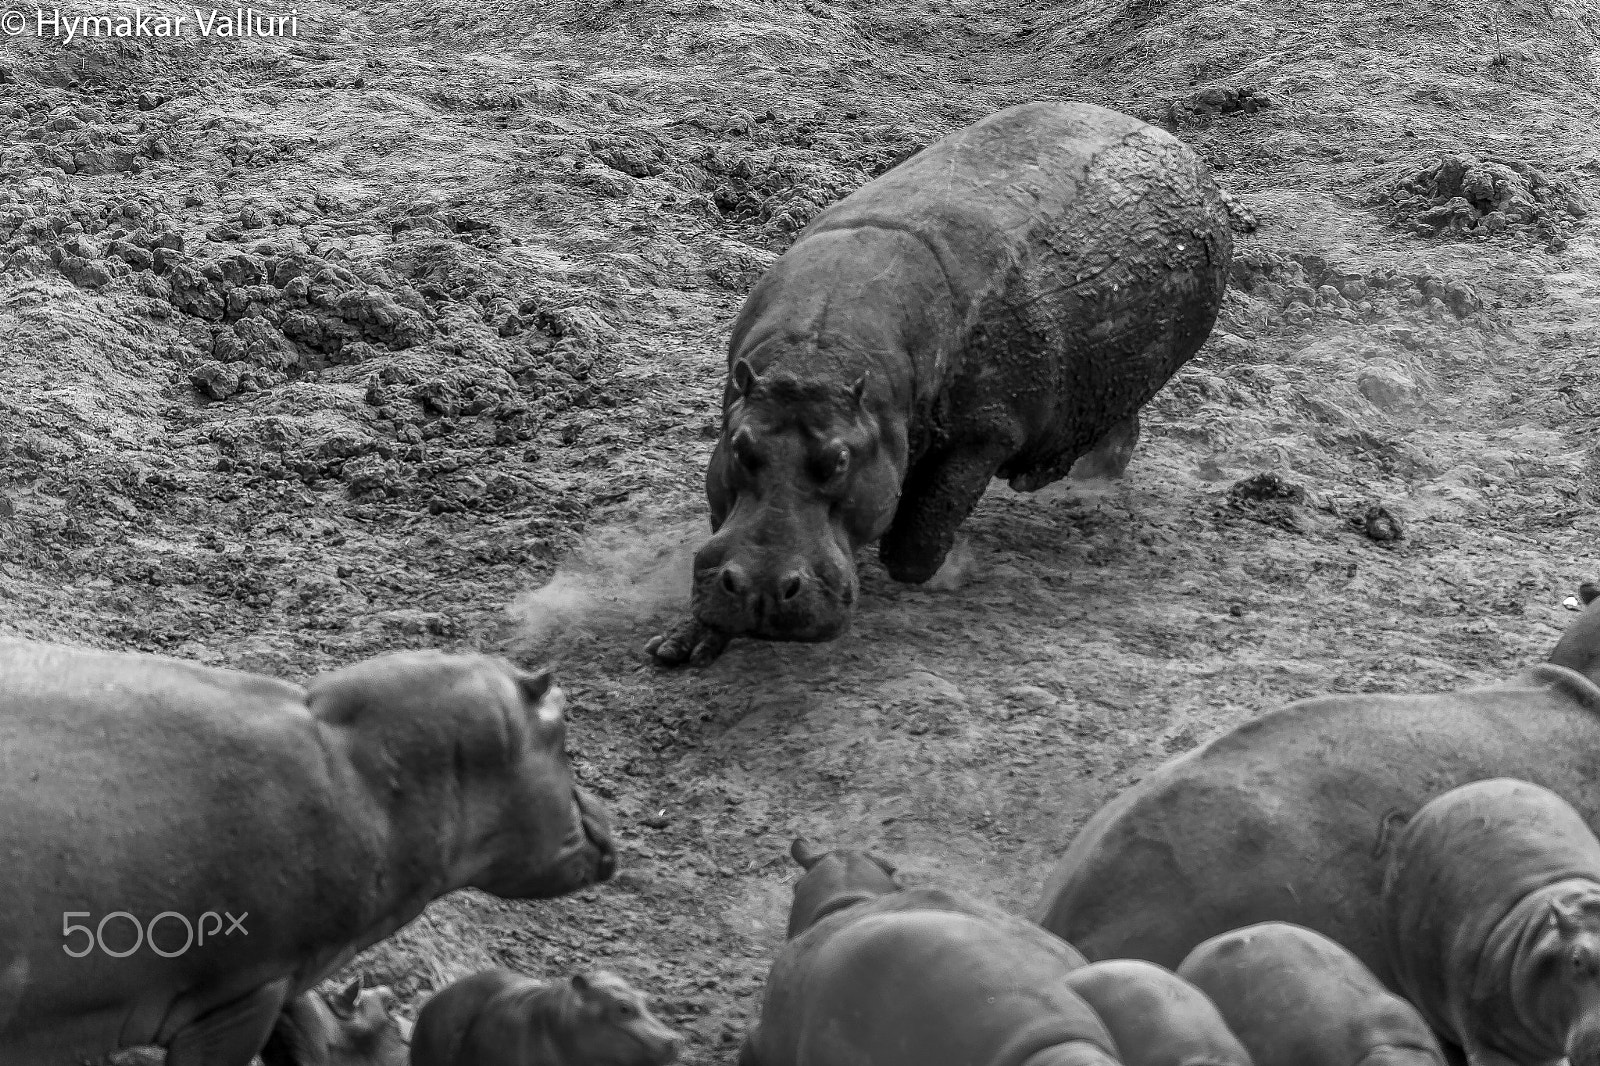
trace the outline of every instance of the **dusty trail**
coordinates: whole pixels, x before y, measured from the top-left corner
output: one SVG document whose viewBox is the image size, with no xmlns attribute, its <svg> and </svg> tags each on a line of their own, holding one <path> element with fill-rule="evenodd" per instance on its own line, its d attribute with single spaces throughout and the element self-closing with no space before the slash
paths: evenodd
<svg viewBox="0 0 1600 1066">
<path fill-rule="evenodd" d="M 303 4 L 299 41 L 5 43 L 0 103 L 0 332 L 10 340 L 0 395 L 0 628 L 39 637 L 164 651 L 297 677 L 394 646 L 484 647 L 558 661 L 575 706 L 580 770 L 623 821 L 629 868 L 606 890 L 542 907 L 453 898 L 358 964 L 414 1000 L 454 970 L 505 961 L 537 973 L 602 963 L 656 991 L 692 1039 L 689 1064 L 729 1055 L 783 923 L 792 834 L 883 848 L 913 878 L 942 877 L 1016 907 L 1029 906 L 1047 867 L 1088 811 L 1146 767 L 1261 709 L 1319 691 L 1444 688 L 1501 676 L 1546 653 L 1567 617 L 1560 602 L 1598 569 L 1600 244 L 1568 210 L 1567 186 L 1592 197 L 1600 165 L 1591 8 L 1560 14 L 1395 3 L 1027 4 L 616 0 L 510 9 L 456 3 Z M 1009 102 L 1079 95 L 1178 126 L 1261 225 L 1241 235 L 1234 294 L 1207 350 L 1156 399 L 1127 479 L 1018 496 L 997 482 L 973 519 L 954 587 L 901 588 L 869 561 L 854 633 L 829 647 L 740 644 L 706 673 L 657 672 L 638 651 L 687 590 L 683 553 L 705 529 L 698 485 L 714 428 L 725 329 L 749 284 L 815 210 L 940 133 Z M 1418 237 L 1417 212 L 1382 191 L 1445 153 L 1504 158 L 1534 223 L 1490 238 Z M 1303 487 L 1306 502 L 1231 502 L 1230 485 L 1264 471 Z M 1401 517 L 1406 538 L 1380 545 L 1357 526 L 1374 503 Z"/>
</svg>

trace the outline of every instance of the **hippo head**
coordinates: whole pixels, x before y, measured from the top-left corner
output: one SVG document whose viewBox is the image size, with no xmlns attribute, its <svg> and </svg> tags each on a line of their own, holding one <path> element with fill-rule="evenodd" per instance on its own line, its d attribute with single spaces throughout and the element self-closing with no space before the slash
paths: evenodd
<svg viewBox="0 0 1600 1066">
<path fill-rule="evenodd" d="M 803 838 L 796 838 L 791 847 L 791 856 L 806 872 L 795 885 L 787 934 L 792 939 L 828 915 L 851 905 L 898 891 L 899 887 L 894 878 L 896 869 L 885 860 L 865 850 L 840 849 L 827 852 L 816 852 Z"/>
<path fill-rule="evenodd" d="M 1579 616 L 1568 628 L 1549 657 L 1551 663 L 1569 668 L 1600 685 L 1600 582 L 1583 582 L 1578 591 L 1578 598 L 1585 608 Z"/>
<path fill-rule="evenodd" d="M 713 536 L 694 557 L 693 611 L 700 624 L 725 633 L 775 640 L 820 642 L 835 639 L 848 628 L 858 588 L 853 556 L 856 549 L 883 536 L 894 516 L 907 459 L 906 431 L 870 393 L 867 374 L 847 383 L 804 381 L 777 372 L 761 379 L 741 357 L 730 373 L 723 431 L 707 469 L 707 492 L 712 514 Z"/>
<path fill-rule="evenodd" d="M 334 994 L 306 993 L 287 1003 L 260 1054 L 263 1066 L 408 1066 L 410 1026 L 395 1014 L 396 998 L 389 987 L 366 988 L 364 978 L 358 978 Z"/>
<path fill-rule="evenodd" d="M 548 670 L 528 673 L 497 657 L 406 651 L 363 661 L 316 679 L 307 691 L 312 712 L 337 739 L 371 792 L 392 806 L 393 847 L 411 865 L 439 867 L 436 894 L 469 885 L 504 898 L 551 898 L 609 879 L 617 859 L 605 811 L 575 783 L 567 746 L 566 698 Z"/>
<path fill-rule="evenodd" d="M 1562 886 L 1548 899 L 1545 925 L 1539 932 L 1534 955 L 1538 1002 L 1534 1009 L 1551 1031 L 1565 1031 L 1571 1066 L 1600 1066 L 1600 885 L 1585 880 Z M 1584 1059 L 1572 1054 L 1575 1047 L 1584 1052 Z"/>
<path fill-rule="evenodd" d="M 676 1059 L 682 1047 L 681 1037 L 651 1013 L 644 997 L 621 977 L 607 971 L 598 971 L 592 974 L 575 974 L 569 980 L 578 1005 L 574 1016 L 570 1019 L 574 1032 L 571 1061 L 597 1066 L 665 1066 Z"/>
</svg>

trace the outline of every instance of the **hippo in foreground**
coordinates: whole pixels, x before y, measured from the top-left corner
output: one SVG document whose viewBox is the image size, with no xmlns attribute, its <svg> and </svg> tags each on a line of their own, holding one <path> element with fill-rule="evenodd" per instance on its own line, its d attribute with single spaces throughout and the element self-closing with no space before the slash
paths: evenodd
<svg viewBox="0 0 1600 1066">
<path fill-rule="evenodd" d="M 1089 1004 L 1111 1033 L 1123 1066 L 1253 1066 L 1249 1052 L 1229 1028 L 1214 1004 L 1202 991 L 1164 967 L 1137 960 L 1109 960 L 1085 966 L 1066 975 L 1066 984 Z"/>
<path fill-rule="evenodd" d="M 1424 805 L 1396 838 L 1384 884 L 1384 912 L 1393 969 L 1399 990 L 1414 1003 L 1441 1038 L 1462 1049 L 1472 1064 L 1514 1063 L 1531 1065 L 1567 1058 L 1572 1066 L 1600 1066 L 1600 842 L 1576 810 L 1550 790 L 1522 781 L 1498 778 L 1454 788 Z"/>
<path fill-rule="evenodd" d="M 1115 1042 L 1094 1012 L 1062 979 L 1084 963 L 1079 953 L 1036 927 L 986 904 L 935 888 L 898 889 L 885 865 L 866 852 L 837 851 L 817 855 L 798 840 L 791 854 L 808 870 L 796 886 L 788 938 L 771 969 L 759 1018 L 741 1048 L 739 1066 L 837 1066 L 842 1063 L 871 1063 L 875 1066 L 1112 1066 L 1117 1063 Z"/>
<path fill-rule="evenodd" d="M 548 672 L 528 673 L 492 657 L 424 652 L 383 655 L 315 678 L 307 686 L 160 657 L 0 640 L 0 856 L 0 946 L 26 963 L 17 1011 L 0 1030 L 0 1063 L 70 1066 L 126 1046 L 165 1047 L 170 1066 L 244 1066 L 262 1048 L 286 1004 L 416 917 L 434 898 L 469 885 L 503 898 L 553 898 L 608 879 L 616 863 L 603 809 L 575 784 L 566 752 L 565 697 Z"/>
<path fill-rule="evenodd" d="M 572 975 L 567 981 L 545 982 L 498 969 L 480 972 L 449 985 L 429 1000 L 418 1016 L 411 1045 L 410 1066 L 666 1066 L 678 1057 L 682 1038 L 651 1013 L 643 995 L 618 976 L 606 971 Z"/>
<path fill-rule="evenodd" d="M 1501 685 L 1433 695 L 1341 695 L 1301 700 L 1251 720 L 1160 766 L 1093 815 L 1067 849 L 1046 884 L 1036 915 L 1045 928 L 1068 940 L 1093 960 L 1136 957 L 1175 968 L 1198 943 L 1229 930 L 1266 921 L 1291 922 L 1320 932 L 1350 950 L 1391 989 L 1397 988 L 1384 941 L 1381 900 L 1385 863 L 1378 845 L 1397 815 L 1410 815 L 1444 791 L 1478 780 L 1508 775 L 1540 784 L 1567 798 L 1593 827 L 1600 813 L 1600 586 L 1585 584 L 1579 595 L 1586 605 L 1545 663 Z"/>
<path fill-rule="evenodd" d="M 853 553 L 873 541 L 894 580 L 920 584 L 938 572 L 961 526 L 994 477 L 1033 492 L 1065 476 L 1091 450 L 1096 473 L 1121 473 L 1138 437 L 1138 411 L 1206 341 L 1223 299 L 1232 252 L 1227 210 L 1206 165 L 1176 137 L 1126 115 L 1084 102 L 1010 106 L 938 141 L 818 215 L 752 290 L 732 328 L 723 401 L 723 426 L 705 475 L 713 536 L 695 556 L 691 618 L 650 641 L 646 650 L 664 664 L 711 662 L 734 636 L 819 643 L 847 630 L 858 589 Z"/>
<path fill-rule="evenodd" d="M 1269 922 L 1231 931 L 1199 944 L 1176 971 L 1209 998 L 1250 1054 L 1255 1066 L 1447 1066 L 1443 1053 L 1424 1019 L 1412 1005 L 1383 987 L 1376 977 L 1344 948 L 1316 932 L 1292 924 Z"/>
</svg>

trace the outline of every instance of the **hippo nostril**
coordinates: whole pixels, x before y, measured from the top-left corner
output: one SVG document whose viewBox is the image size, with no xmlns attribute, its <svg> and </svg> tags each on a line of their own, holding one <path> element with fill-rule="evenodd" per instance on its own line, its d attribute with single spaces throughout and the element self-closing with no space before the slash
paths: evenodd
<svg viewBox="0 0 1600 1066">
<path fill-rule="evenodd" d="M 802 576 L 797 573 L 791 573 L 785 577 L 780 587 L 781 598 L 786 601 L 794 599 L 802 591 L 804 584 Z"/>
<path fill-rule="evenodd" d="M 748 584 L 742 569 L 733 564 L 726 564 L 722 569 L 720 577 L 720 583 L 723 590 L 732 595 L 743 595 L 747 589 Z"/>
</svg>

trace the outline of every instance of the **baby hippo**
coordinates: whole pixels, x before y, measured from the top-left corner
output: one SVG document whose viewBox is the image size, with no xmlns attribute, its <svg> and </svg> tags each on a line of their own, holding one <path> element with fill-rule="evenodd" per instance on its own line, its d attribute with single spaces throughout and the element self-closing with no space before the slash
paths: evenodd
<svg viewBox="0 0 1600 1066">
<path fill-rule="evenodd" d="M 1075 970 L 1066 976 L 1066 983 L 1092 1007 L 1113 1037 L 1123 1066 L 1252 1066 L 1250 1055 L 1226 1023 L 1214 1004 L 1196 987 L 1162 966 L 1139 960 L 1107 960 Z"/>
<path fill-rule="evenodd" d="M 868 852 L 847 850 L 818 853 L 797 839 L 790 853 L 806 871 L 795 886 L 788 937 L 771 969 L 760 1014 L 739 1053 L 741 1066 L 1117 1066 L 1115 1043 L 1090 1006 L 1064 983 L 1063 977 L 1085 964 L 1079 952 L 1043 929 L 981 901 L 936 888 L 898 888 L 892 866 Z"/>
<path fill-rule="evenodd" d="M 651 1013 L 643 995 L 614 973 L 600 971 L 558 982 L 542 982 L 498 969 L 476 973 L 441 990 L 421 1009 L 412 1036 L 410 1066 L 665 1066 L 678 1056 L 682 1039 Z"/>
<path fill-rule="evenodd" d="M 1385 989 L 1375 976 L 1352 954 L 1327 937 L 1298 925 L 1269 921 L 1215 936 L 1195 947 L 1176 972 L 1209 997 L 1257 1066 L 1445 1066 L 1444 1054 L 1428 1025 L 1411 1005 Z"/>
<path fill-rule="evenodd" d="M 1566 1056 L 1573 1066 L 1600 1066 L 1600 843 L 1576 810 L 1550 790 L 1518 779 L 1481 780 L 1446 792 L 1421 807 L 1396 838 L 1383 885 L 1386 944 L 1398 986 L 1446 1042 L 1458 1045 L 1475 1066 L 1546 1063 Z"/>
<path fill-rule="evenodd" d="M 262 1066 L 407 1066 L 409 1025 L 394 1016 L 395 998 L 388 986 L 365 989 L 363 980 L 358 979 L 331 997 L 314 992 L 299 996 L 287 1003 L 261 1053 Z"/>
</svg>

